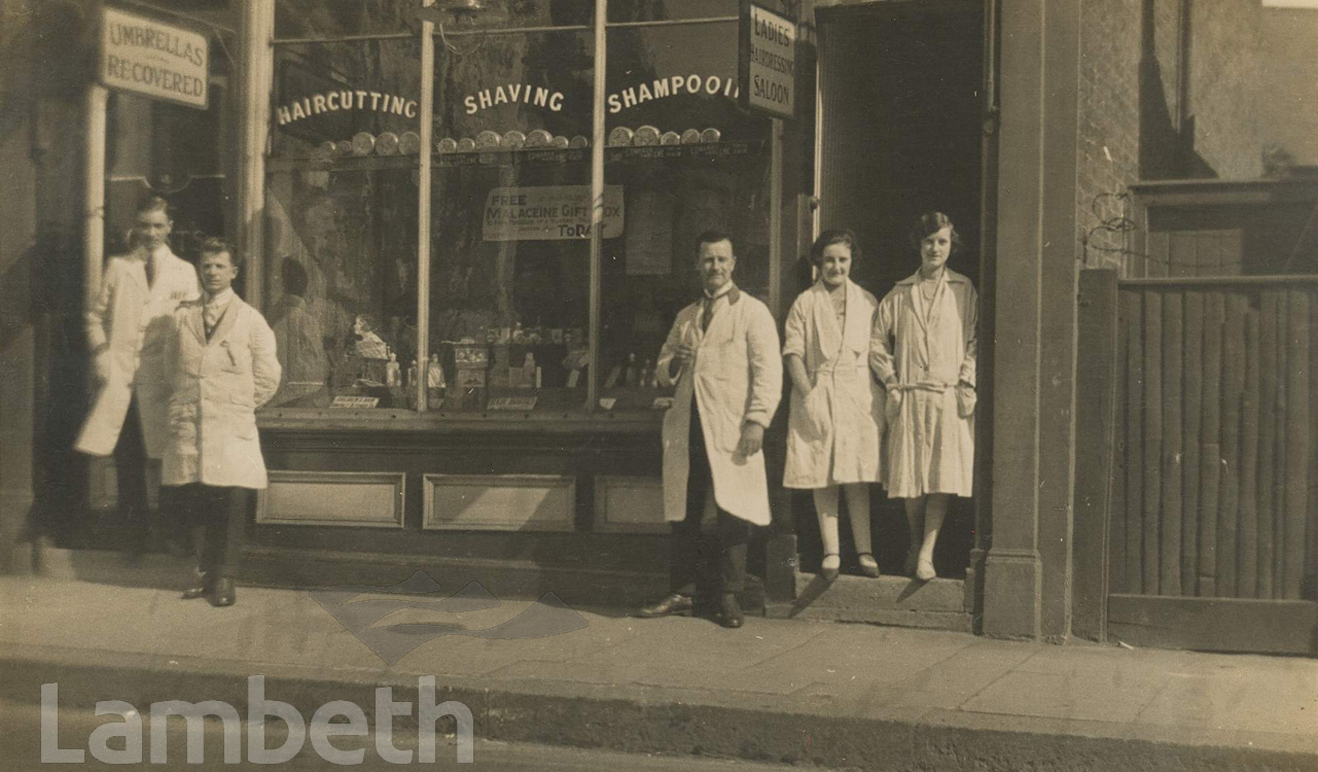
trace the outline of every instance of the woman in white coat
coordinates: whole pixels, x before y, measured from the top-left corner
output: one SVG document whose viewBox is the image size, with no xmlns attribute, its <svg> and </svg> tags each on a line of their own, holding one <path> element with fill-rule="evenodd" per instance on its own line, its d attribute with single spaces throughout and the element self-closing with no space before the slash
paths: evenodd
<svg viewBox="0 0 1318 772">
<path fill-rule="evenodd" d="M 903 499 L 912 538 L 905 569 L 923 582 L 936 577 L 932 556 L 952 495 L 970 497 L 972 490 L 976 356 L 977 294 L 968 278 L 945 267 L 948 258 L 960 248 L 961 241 L 950 219 L 940 211 L 923 214 L 911 231 L 911 240 L 922 258 L 919 272 L 897 283 L 880 304 L 871 339 L 870 365 L 887 390 L 887 431 L 884 482 L 890 496 Z"/>
<path fill-rule="evenodd" d="M 163 459 L 163 485 L 177 487 L 179 501 L 198 546 L 201 580 L 183 593 L 185 598 L 208 596 L 214 606 L 228 606 L 235 602 L 234 582 L 242 552 L 250 491 L 267 487 L 267 475 L 261 451 L 254 411 L 277 391 L 281 374 L 274 334 L 260 313 L 236 296 L 230 287 L 239 270 L 228 247 L 221 240 L 209 240 L 203 245 L 199 268 L 204 295 L 201 302 L 183 304 L 175 314 L 168 359 L 172 366 L 172 391 L 168 406 L 171 438 Z"/>
<path fill-rule="evenodd" d="M 795 300 L 785 323 L 784 364 L 792 383 L 784 487 L 812 490 L 824 552 L 820 573 L 826 580 L 836 579 L 840 566 L 839 529 L 839 489 L 846 491 L 849 515 L 861 572 L 874 578 L 880 574 L 871 545 L 869 483 L 880 480 L 880 441 L 883 418 L 883 392 L 869 372 L 870 338 L 878 303 L 873 295 L 849 280 L 851 264 L 861 253 L 854 234 L 847 229 L 826 230 L 812 246 L 812 257 L 820 279 Z"/>
</svg>

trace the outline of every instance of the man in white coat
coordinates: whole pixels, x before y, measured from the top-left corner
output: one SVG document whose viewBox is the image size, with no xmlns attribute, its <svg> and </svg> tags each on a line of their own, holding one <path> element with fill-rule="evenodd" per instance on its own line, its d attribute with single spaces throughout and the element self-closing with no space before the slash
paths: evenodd
<svg viewBox="0 0 1318 772">
<path fill-rule="evenodd" d="M 201 573 L 198 581 L 184 593 L 184 598 L 208 597 L 213 606 L 229 606 L 235 602 L 234 582 L 242 556 L 251 490 L 268 487 L 254 410 L 269 400 L 279 387 L 281 368 L 277 358 L 275 335 L 259 312 L 237 297 L 230 286 L 240 271 L 228 246 L 216 238 L 203 244 L 199 270 L 204 291 L 203 301 L 183 304 L 176 313 L 166 355 L 173 377 L 168 407 L 170 440 L 164 456 L 163 484 L 177 489 L 176 497 L 195 537 Z"/>
<path fill-rule="evenodd" d="M 680 311 L 657 360 L 657 377 L 663 385 L 676 385 L 674 403 L 665 416 L 662 430 L 665 519 L 674 523 L 669 596 L 638 611 L 645 618 L 691 613 L 699 565 L 713 556 L 701 554 L 709 542 L 702 537 L 702 521 L 710 495 L 717 513 L 716 544 L 721 581 L 719 620 L 726 627 L 740 627 L 744 620 L 736 596 L 744 589 L 746 556 L 752 525 L 765 526 L 771 521 L 762 443 L 764 434 L 781 399 L 782 365 L 775 321 L 765 304 L 739 290 L 731 280 L 736 263 L 731 237 L 721 231 L 707 231 L 698 238 L 697 269 L 703 282 L 703 298 Z"/>
<path fill-rule="evenodd" d="M 76 450 L 94 456 L 115 455 L 120 513 L 141 532 L 130 549 L 135 554 L 144 548 L 147 529 L 147 464 L 156 464 L 162 455 L 168 432 L 165 401 L 168 374 L 161 370 L 161 357 L 176 308 L 182 302 L 199 297 L 197 273 L 191 264 L 174 255 L 166 242 L 173 225 L 167 201 L 153 195 L 138 208 L 134 230 L 135 247 L 131 252 L 108 259 L 100 291 L 86 312 L 86 328 L 98 390 L 91 411 L 74 446 Z"/>
</svg>

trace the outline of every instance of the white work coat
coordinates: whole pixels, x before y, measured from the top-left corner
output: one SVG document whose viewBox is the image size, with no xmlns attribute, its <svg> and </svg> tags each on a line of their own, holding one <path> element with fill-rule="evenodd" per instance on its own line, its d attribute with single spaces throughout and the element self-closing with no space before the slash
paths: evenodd
<svg viewBox="0 0 1318 772">
<path fill-rule="evenodd" d="M 132 396 L 136 394 L 145 449 L 150 458 L 161 458 L 168 439 L 168 426 L 165 401 L 168 393 L 168 372 L 162 368 L 161 361 L 175 311 L 180 302 L 199 298 L 199 285 L 195 268 L 163 246 L 155 256 L 154 282 L 148 287 L 144 248 L 138 247 L 137 252 L 111 257 L 107 263 L 100 291 L 85 315 L 86 331 L 91 350 L 109 362 L 109 378 L 100 388 L 74 447 L 81 452 L 98 456 L 110 455 L 116 445 Z"/>
<path fill-rule="evenodd" d="M 771 520 L 763 450 L 747 458 L 736 453 L 743 425 L 749 421 L 767 428 L 781 398 L 782 366 L 775 321 L 765 304 L 734 287 L 716 300 L 712 319 L 707 331 L 701 332 L 702 302 L 691 304 L 679 312 L 656 362 L 660 384 L 677 386 L 673 404 L 665 414 L 662 430 L 665 520 L 678 521 L 685 519 L 689 462 L 689 441 L 692 399 L 700 411 L 704 441 L 711 468 L 716 505 L 733 515 L 757 525 L 768 525 Z M 677 344 L 685 342 L 696 350 L 692 365 L 673 373 L 670 368 Z"/>
<path fill-rule="evenodd" d="M 275 335 L 259 312 L 234 295 L 209 342 L 205 338 L 202 302 L 185 303 L 174 316 L 174 331 L 168 353 L 175 377 L 168 407 L 171 440 L 163 459 L 162 484 L 176 486 L 197 482 L 213 486 L 232 486 L 256 489 L 267 488 L 267 474 L 260 446 L 254 411 L 272 397 L 280 384 L 281 368 L 276 356 Z"/>
<path fill-rule="evenodd" d="M 975 401 L 977 294 L 968 277 L 946 269 L 930 303 L 926 302 L 920 289 L 921 278 L 919 272 L 899 282 L 880 303 L 871 340 L 870 364 L 879 379 L 904 393 L 896 416 L 888 414 L 884 483 L 891 497 L 912 498 L 935 492 L 971 496 L 973 476 L 974 438 L 973 410 Z"/>
<path fill-rule="evenodd" d="M 870 338 L 878 303 L 873 295 L 848 279 L 845 286 L 846 299 L 845 318 L 840 326 L 827 286 L 821 281 L 797 297 L 786 320 L 783 354 L 801 357 L 812 386 L 807 395 L 793 387 L 790 404 L 784 487 L 813 490 L 835 484 L 880 481 L 880 438 L 883 428 L 884 393 L 871 374 L 869 363 Z"/>
</svg>

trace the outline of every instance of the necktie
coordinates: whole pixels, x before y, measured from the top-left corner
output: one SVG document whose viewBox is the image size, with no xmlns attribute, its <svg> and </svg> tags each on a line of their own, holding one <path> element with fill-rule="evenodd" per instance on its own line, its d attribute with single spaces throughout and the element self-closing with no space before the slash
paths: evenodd
<svg viewBox="0 0 1318 772">
<path fill-rule="evenodd" d="M 153 286 L 154 278 L 154 263 L 151 255 L 147 255 L 144 261 L 145 276 L 149 287 Z"/>
<path fill-rule="evenodd" d="M 707 331 L 713 315 L 716 299 L 705 296 L 703 300 L 703 309 L 701 323 L 702 334 Z"/>
<path fill-rule="evenodd" d="M 210 340 L 227 310 L 227 304 L 222 308 L 217 308 L 216 304 L 208 304 L 203 309 L 203 322 L 206 340 Z"/>
</svg>

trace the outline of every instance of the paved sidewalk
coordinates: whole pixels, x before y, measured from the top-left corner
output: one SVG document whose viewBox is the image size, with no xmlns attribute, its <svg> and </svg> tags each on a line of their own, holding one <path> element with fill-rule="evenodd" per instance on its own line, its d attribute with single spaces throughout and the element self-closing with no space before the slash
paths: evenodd
<svg viewBox="0 0 1318 772">
<path fill-rule="evenodd" d="M 245 705 L 247 675 L 266 675 L 266 697 L 292 702 L 307 715 L 326 700 L 344 699 L 369 707 L 377 684 L 415 692 L 419 675 L 435 675 L 441 699 L 460 699 L 474 711 L 477 737 L 635 751 L 688 753 L 865 769 L 1223 769 L 1318 770 L 1318 660 L 997 641 L 961 633 L 753 618 L 741 630 L 726 630 L 699 618 L 637 620 L 614 611 L 570 609 L 552 602 L 492 601 L 476 587 L 446 588 L 389 614 L 385 634 L 364 631 L 389 605 L 355 618 L 370 606 L 346 602 L 355 592 L 318 596 L 301 591 L 241 587 L 236 607 L 222 609 L 177 597 L 187 575 L 180 562 L 157 556 L 133 571 L 96 565 L 50 577 L 0 577 L 0 699 L 35 703 L 42 682 L 60 681 L 60 704 L 89 707 L 103 698 L 125 700 L 144 710 L 152 701 L 222 699 Z M 399 595 L 370 595 L 388 605 Z M 360 638 L 330 613 L 359 628 Z M 561 634 L 512 639 L 562 629 Z"/>
</svg>

